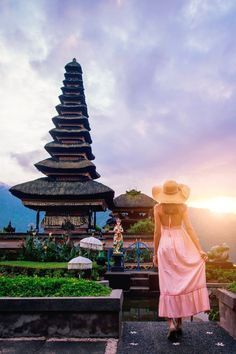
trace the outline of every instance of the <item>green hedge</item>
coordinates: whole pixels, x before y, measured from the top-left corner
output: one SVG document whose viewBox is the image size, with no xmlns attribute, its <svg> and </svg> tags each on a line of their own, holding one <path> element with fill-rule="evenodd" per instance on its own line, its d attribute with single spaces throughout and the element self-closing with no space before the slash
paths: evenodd
<svg viewBox="0 0 236 354">
<path fill-rule="evenodd" d="M 9 297 L 63 297 L 98 296 L 105 296 L 110 294 L 111 289 L 93 281 L 81 279 L 69 278 L 48 278 L 20 276 L 10 277 L 0 276 L 0 297 L 8 296 Z"/>
<path fill-rule="evenodd" d="M 67 267 L 67 263 L 63 262 L 42 262 L 20 261 L 0 261 L 0 275 L 7 276 L 7 275 L 12 277 L 19 275 L 31 276 L 50 277 L 65 277 L 69 278 L 78 276 L 79 273 L 78 270 L 72 270 L 68 271 Z M 96 262 L 93 262 L 93 266 L 92 270 L 86 270 L 80 271 L 80 276 L 87 279 L 88 278 L 94 280 L 99 280 L 104 274 L 107 267 L 98 265 Z"/>
</svg>

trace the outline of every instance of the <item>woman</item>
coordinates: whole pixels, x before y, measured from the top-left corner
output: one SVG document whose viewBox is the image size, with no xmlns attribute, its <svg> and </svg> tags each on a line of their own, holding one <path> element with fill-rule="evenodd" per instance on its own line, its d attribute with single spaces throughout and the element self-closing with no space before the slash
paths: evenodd
<svg viewBox="0 0 236 354">
<path fill-rule="evenodd" d="M 158 266 L 159 274 L 160 295 L 159 304 L 159 317 L 167 317 L 169 326 L 168 339 L 175 339 L 177 335 L 182 333 L 181 327 L 182 317 L 190 316 L 210 309 L 208 294 L 206 286 L 205 265 L 207 258 L 207 254 L 203 251 L 198 238 L 192 226 L 188 214 L 187 206 L 183 203 L 189 198 L 190 190 L 186 185 L 178 184 L 174 181 L 166 181 L 162 188 L 154 186 L 152 191 L 154 199 L 160 203 L 155 206 L 154 211 L 155 220 L 154 243 L 154 265 Z M 185 229 L 181 226 L 184 225 Z"/>
</svg>

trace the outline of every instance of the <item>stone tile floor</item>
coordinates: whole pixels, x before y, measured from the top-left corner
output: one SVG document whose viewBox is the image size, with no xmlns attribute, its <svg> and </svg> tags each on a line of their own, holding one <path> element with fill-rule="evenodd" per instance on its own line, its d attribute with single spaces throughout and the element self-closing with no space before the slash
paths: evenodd
<svg viewBox="0 0 236 354">
<path fill-rule="evenodd" d="M 196 320 L 194 317 L 194 321 L 185 320 L 183 324 L 183 336 L 171 343 L 166 337 L 167 333 L 167 322 L 123 322 L 122 336 L 119 342 L 115 339 L 79 339 L 53 338 L 49 339 L 43 338 L 24 338 L 6 339 L 0 338 L 0 354 L 82 354 L 173 354 L 236 354 L 236 341 L 224 330 L 216 322 L 203 322 L 202 319 Z"/>
<path fill-rule="evenodd" d="M 208 322 L 198 321 L 194 322 L 184 321 L 183 326 L 183 335 L 176 341 L 172 342 L 167 339 L 167 324 L 164 322 L 123 322 L 123 331 L 121 339 L 118 345 L 118 349 L 117 354 L 170 354 L 174 353 L 183 354 L 236 354 L 236 341 L 223 329 L 216 322 Z"/>
</svg>

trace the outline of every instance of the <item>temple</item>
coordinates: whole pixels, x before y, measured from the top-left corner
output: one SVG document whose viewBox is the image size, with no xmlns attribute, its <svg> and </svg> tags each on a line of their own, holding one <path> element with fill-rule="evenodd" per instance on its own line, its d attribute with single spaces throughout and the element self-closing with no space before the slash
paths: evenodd
<svg viewBox="0 0 236 354">
<path fill-rule="evenodd" d="M 39 228 L 39 211 L 45 211 L 46 213 L 42 222 L 45 232 L 61 232 L 65 225 L 75 232 L 84 232 L 96 226 L 96 212 L 112 208 L 113 204 L 114 191 L 108 187 L 93 180 L 100 177 L 92 160 L 95 158 L 92 152 L 91 145 L 90 127 L 88 117 L 87 107 L 85 99 L 82 75 L 82 69 L 79 63 L 75 59 L 65 66 L 65 78 L 63 82 L 62 93 L 59 97 L 61 103 L 56 106 L 58 115 L 51 119 L 56 127 L 49 132 L 53 140 L 45 145 L 45 149 L 52 156 L 35 164 L 36 168 L 46 176 L 42 178 L 14 186 L 9 190 L 13 195 L 21 199 L 25 206 L 37 211 L 37 228 Z"/>
<path fill-rule="evenodd" d="M 114 199 L 114 205 L 112 208 L 112 214 L 110 214 L 111 218 L 106 223 L 113 228 L 115 221 L 116 218 L 120 218 L 125 232 L 133 225 L 139 221 L 147 219 L 153 220 L 153 208 L 156 203 L 156 201 L 150 197 L 140 191 L 133 189 L 125 193 L 120 195 Z"/>
</svg>

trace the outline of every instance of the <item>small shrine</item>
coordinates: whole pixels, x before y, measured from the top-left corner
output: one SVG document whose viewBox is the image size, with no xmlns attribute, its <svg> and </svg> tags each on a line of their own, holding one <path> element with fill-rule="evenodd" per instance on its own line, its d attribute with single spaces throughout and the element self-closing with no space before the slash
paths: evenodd
<svg viewBox="0 0 236 354">
<path fill-rule="evenodd" d="M 114 199 L 114 206 L 112 209 L 112 214 L 110 219 L 108 219 L 107 224 L 112 227 L 114 219 L 114 224 L 116 217 L 120 219 L 124 229 L 126 232 L 132 225 L 141 220 L 148 219 L 153 219 L 153 208 L 156 203 L 156 201 L 150 197 L 134 189 L 128 191 L 124 194 L 122 194 Z"/>
<path fill-rule="evenodd" d="M 45 145 L 45 150 L 52 156 L 35 164 L 36 168 L 46 176 L 41 178 L 14 186 L 9 190 L 13 195 L 21 199 L 24 205 L 29 208 L 37 211 L 36 228 L 39 229 L 39 211 L 45 211 L 46 213 L 42 222 L 45 232 L 61 233 L 65 227 L 70 227 L 71 232 L 83 232 L 96 227 L 96 212 L 105 210 L 113 207 L 114 190 L 94 180 L 100 177 L 92 160 L 95 158 L 92 152 L 91 145 L 90 127 L 88 117 L 87 107 L 85 99 L 81 65 L 74 59 L 69 63 L 65 67 L 65 78 L 63 82 L 62 93 L 59 97 L 61 103 L 56 106 L 58 115 L 52 118 L 55 127 L 49 132 L 53 140 Z"/>
</svg>

